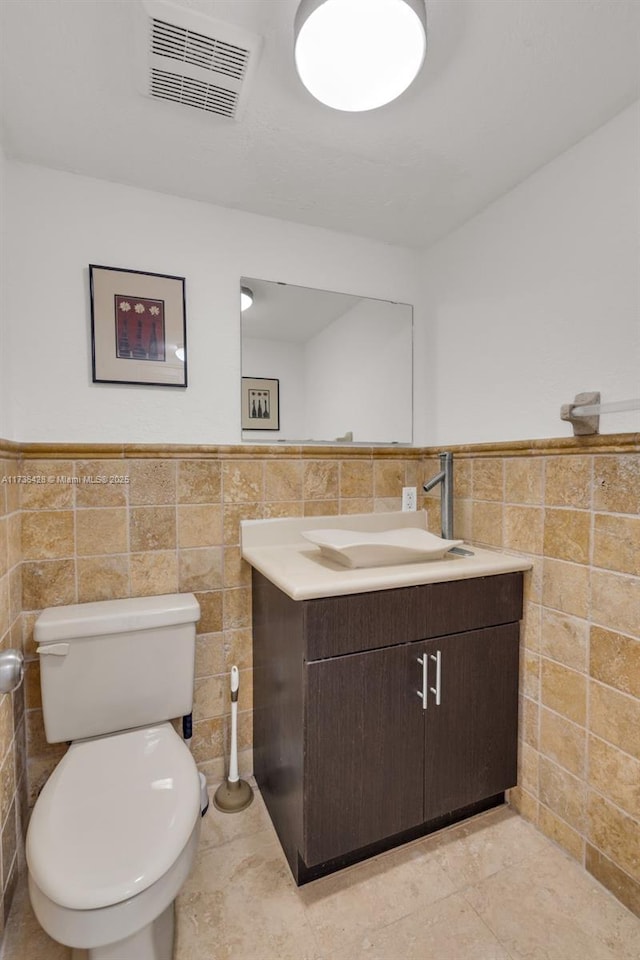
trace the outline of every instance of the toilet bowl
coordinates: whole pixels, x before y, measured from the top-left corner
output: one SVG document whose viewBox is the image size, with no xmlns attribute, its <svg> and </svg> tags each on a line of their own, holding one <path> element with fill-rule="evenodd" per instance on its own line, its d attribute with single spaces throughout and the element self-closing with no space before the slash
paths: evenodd
<svg viewBox="0 0 640 960">
<path fill-rule="evenodd" d="M 169 723 L 74 743 L 48 780 L 34 808 L 27 839 L 30 896 L 37 919 L 53 938 L 72 947 L 86 949 L 91 960 L 170 960 L 173 938 L 172 904 L 191 867 L 197 846 L 200 822 L 200 792 L 197 768 L 189 751 Z"/>
<path fill-rule="evenodd" d="M 187 691 L 189 671 L 192 679 L 196 609 L 185 600 L 174 596 L 136 601 L 109 601 L 66 608 L 55 608 L 54 625 L 46 618 L 36 634 L 40 656 L 46 736 L 53 743 L 74 731 L 95 733 L 96 723 L 102 734 L 74 740 L 46 783 L 35 804 L 27 832 L 26 851 L 31 903 L 39 923 L 52 938 L 73 948 L 73 960 L 172 960 L 174 933 L 174 901 L 191 868 L 197 848 L 200 826 L 200 779 L 191 752 L 166 718 L 166 711 L 191 710 L 192 693 Z M 175 686 L 177 665 L 186 655 L 187 668 L 177 700 L 168 690 Z M 160 601 L 173 601 L 173 621 L 169 624 L 159 622 Z M 121 652 L 134 641 L 136 645 L 124 667 Z M 137 682 L 151 689 L 145 693 L 143 686 L 132 704 L 131 691 Z M 177 628 L 176 619 L 191 618 L 186 631 Z M 112 615 L 112 604 L 120 604 L 121 621 Z M 114 681 L 122 671 L 128 674 L 120 688 Z M 78 675 L 87 672 L 86 682 L 78 687 Z M 61 707 L 63 692 L 74 701 Z M 130 726 L 133 717 L 147 725 Z M 176 615 L 175 604 L 188 606 Z M 106 682 L 110 701 L 103 693 Z M 164 722 L 150 722 L 153 715 Z"/>
</svg>

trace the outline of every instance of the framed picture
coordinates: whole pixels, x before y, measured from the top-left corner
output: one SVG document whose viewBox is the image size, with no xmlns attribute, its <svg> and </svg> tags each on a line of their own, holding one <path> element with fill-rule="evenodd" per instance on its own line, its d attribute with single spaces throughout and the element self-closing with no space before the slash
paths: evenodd
<svg viewBox="0 0 640 960">
<path fill-rule="evenodd" d="M 279 430 L 279 379 L 253 378 L 242 377 L 242 430 Z"/>
<path fill-rule="evenodd" d="M 187 386 L 185 285 L 185 278 L 90 264 L 92 356 L 93 382 L 110 382 L 183 387 Z"/>
</svg>

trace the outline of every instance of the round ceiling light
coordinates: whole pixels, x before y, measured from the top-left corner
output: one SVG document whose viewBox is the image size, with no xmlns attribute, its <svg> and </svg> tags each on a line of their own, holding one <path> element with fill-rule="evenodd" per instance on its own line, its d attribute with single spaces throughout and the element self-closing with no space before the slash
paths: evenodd
<svg viewBox="0 0 640 960">
<path fill-rule="evenodd" d="M 248 287 L 244 286 L 241 286 L 241 294 L 240 298 L 241 312 L 245 311 L 251 307 L 254 299 L 252 290 Z"/>
<path fill-rule="evenodd" d="M 426 50 L 426 13 L 424 0 L 302 0 L 297 10 L 294 27 L 296 68 L 303 84 L 316 99 L 335 109 L 354 112 L 372 110 L 394 100 L 413 82 L 423 63 Z"/>
</svg>

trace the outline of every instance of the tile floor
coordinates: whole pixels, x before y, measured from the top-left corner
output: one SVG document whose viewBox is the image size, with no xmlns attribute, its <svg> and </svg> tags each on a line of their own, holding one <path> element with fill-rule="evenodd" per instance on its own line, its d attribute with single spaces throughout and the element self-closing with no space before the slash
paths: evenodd
<svg viewBox="0 0 640 960">
<path fill-rule="evenodd" d="M 211 806 L 204 819 L 198 861 L 178 901 L 175 960 L 524 960 L 636 960 L 640 955 L 640 922 L 579 866 L 510 809 L 503 807 L 298 889 L 293 881 L 261 798 L 258 793 L 250 809 L 238 815 L 221 815 Z M 17 892 L 5 934 L 2 960 L 69 960 L 71 952 L 50 940 L 40 929 L 30 909 L 24 883 Z"/>
</svg>

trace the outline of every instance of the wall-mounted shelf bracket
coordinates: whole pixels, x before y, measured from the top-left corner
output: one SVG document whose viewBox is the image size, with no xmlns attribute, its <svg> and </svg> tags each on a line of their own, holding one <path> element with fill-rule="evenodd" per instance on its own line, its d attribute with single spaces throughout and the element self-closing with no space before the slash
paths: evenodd
<svg viewBox="0 0 640 960">
<path fill-rule="evenodd" d="M 562 405 L 560 414 L 561 419 L 570 422 L 573 427 L 574 436 L 591 435 L 599 433 L 599 414 L 584 416 L 580 410 L 575 409 L 584 406 L 600 404 L 601 396 L 600 391 L 580 393 L 576 395 L 573 403 Z"/>
</svg>

